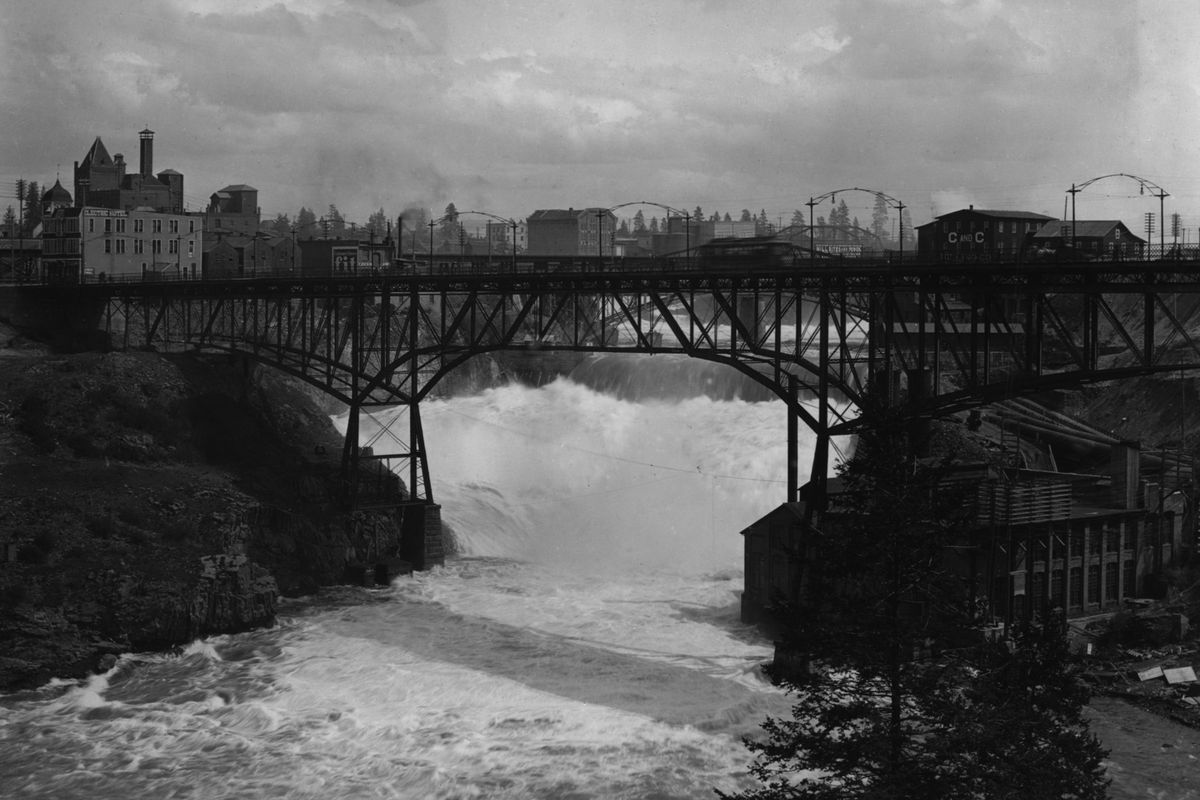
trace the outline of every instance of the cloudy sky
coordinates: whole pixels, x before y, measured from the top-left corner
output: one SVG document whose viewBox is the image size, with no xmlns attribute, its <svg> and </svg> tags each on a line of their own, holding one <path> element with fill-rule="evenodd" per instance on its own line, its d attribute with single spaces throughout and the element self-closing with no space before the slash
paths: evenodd
<svg viewBox="0 0 1200 800">
<path fill-rule="evenodd" d="M 0 3 L 0 204 L 18 176 L 50 184 L 59 172 L 70 190 L 73 162 L 82 159 L 96 135 L 136 166 L 140 128 L 156 130 L 154 168 L 182 171 L 189 207 L 201 209 L 212 192 L 234 182 L 256 186 L 264 215 L 337 205 L 348 219 L 361 221 L 380 207 L 393 217 L 412 204 L 441 211 L 447 204 L 521 219 L 539 207 L 608 206 L 640 200 L 738 215 L 743 208 L 788 218 L 811 197 L 848 186 L 879 190 L 906 203 L 915 225 L 967 204 L 1061 214 L 1069 186 L 1112 173 L 1136 174 L 1167 191 L 1166 214 L 1181 213 L 1194 241 L 1200 225 L 1200 4 L 1192 0 L 610 0 L 145 0 L 43 0 Z M 1098 180 L 1077 195 L 1077 218 L 1122 218 L 1140 233 L 1143 214 L 1159 207 L 1132 179 Z M 862 220 L 870 219 L 870 194 L 839 195 Z"/>
</svg>

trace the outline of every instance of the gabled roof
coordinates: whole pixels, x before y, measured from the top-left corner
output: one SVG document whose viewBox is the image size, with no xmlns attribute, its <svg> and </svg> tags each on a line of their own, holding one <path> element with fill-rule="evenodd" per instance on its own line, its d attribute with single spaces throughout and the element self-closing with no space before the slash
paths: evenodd
<svg viewBox="0 0 1200 800">
<path fill-rule="evenodd" d="M 997 210 L 967 208 L 945 213 L 936 217 L 931 222 L 917 227 L 921 228 L 933 224 L 939 220 L 961 214 L 973 214 L 998 219 L 1013 219 L 1035 221 L 1052 221 L 1055 217 L 1027 211 Z"/>
<path fill-rule="evenodd" d="M 251 186 L 244 184 L 233 185 L 227 186 L 220 190 L 221 193 L 230 192 L 236 192 L 257 191 L 257 189 Z"/>
<path fill-rule="evenodd" d="M 806 514 L 806 504 L 802 501 L 798 502 L 786 502 L 778 506 L 767 513 L 738 533 L 744 536 L 757 526 L 768 522 L 781 514 L 786 515 L 798 521 L 804 521 Z"/>
<path fill-rule="evenodd" d="M 528 221 L 555 221 L 576 220 L 586 213 L 585 209 L 542 209 L 536 210 L 529 216 Z"/>
<path fill-rule="evenodd" d="M 1103 238 L 1109 235 L 1115 229 L 1119 227 L 1123 230 L 1123 237 L 1141 242 L 1145 241 L 1132 232 L 1119 220 L 1066 220 L 1060 221 L 1056 220 L 1042 226 L 1034 235 L 1035 239 L 1061 238 L 1065 227 L 1068 236 L 1073 235 L 1080 238 Z"/>
<path fill-rule="evenodd" d="M 81 163 L 81 168 L 86 168 L 94 166 L 111 166 L 113 162 L 100 137 L 98 135 Z"/>
</svg>

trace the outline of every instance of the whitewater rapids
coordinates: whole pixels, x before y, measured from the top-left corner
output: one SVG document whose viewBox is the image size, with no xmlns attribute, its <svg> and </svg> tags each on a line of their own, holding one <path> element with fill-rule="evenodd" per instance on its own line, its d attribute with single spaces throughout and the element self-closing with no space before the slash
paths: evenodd
<svg viewBox="0 0 1200 800">
<path fill-rule="evenodd" d="M 750 785 L 741 736 L 755 733 L 765 713 L 785 713 L 787 702 L 760 674 L 772 644 L 737 619 L 742 575 L 740 530 L 785 498 L 786 419 L 782 404 L 692 398 L 631 402 L 564 380 L 539 389 L 511 386 L 422 405 L 435 494 L 461 551 L 443 568 L 398 579 L 385 590 L 340 589 L 284 606 L 277 628 L 198 642 L 182 653 L 127 655 L 107 674 L 0 697 L 0 795 L 25 798 L 198 797 L 378 798 L 690 798 Z"/>
<path fill-rule="evenodd" d="M 737 619 L 742 580 L 741 529 L 785 499 L 786 419 L 781 403 L 686 397 L 627 400 L 562 379 L 540 390 L 513 386 L 426 404 L 423 417 L 436 498 L 461 550 L 445 567 L 399 579 L 379 590 L 343 588 L 284 604 L 277 628 L 198 641 L 178 654 L 128 654 L 110 671 L 83 681 L 54 681 L 38 690 L 0 696 L 0 798 L 77 798 L 398 798 L 691 799 L 753 786 L 741 737 L 756 734 L 765 714 L 786 715 L 789 703 L 760 674 L 772 644 Z M 1199 735 L 1108 700 L 1090 709 L 1100 738 L 1114 748 L 1112 797 L 1197 798 Z"/>
</svg>

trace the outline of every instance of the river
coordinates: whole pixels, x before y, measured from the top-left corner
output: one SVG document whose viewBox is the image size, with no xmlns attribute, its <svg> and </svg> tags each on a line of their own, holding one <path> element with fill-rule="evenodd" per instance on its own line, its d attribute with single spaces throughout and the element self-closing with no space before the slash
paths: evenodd
<svg viewBox="0 0 1200 800">
<path fill-rule="evenodd" d="M 442 569 L 404 577 L 378 590 L 343 588 L 284 604 L 276 628 L 200 641 L 175 654 L 127 654 L 109 673 L 0 697 L 0 798 L 97 798 L 696 798 L 753 785 L 741 736 L 755 734 L 764 714 L 786 714 L 787 700 L 764 680 L 759 666 L 771 657 L 771 642 L 738 621 L 742 528 L 783 499 L 785 417 L 780 404 L 694 396 L 624 399 L 563 379 L 540 389 L 511 386 L 424 405 L 423 418 L 437 499 L 461 549 Z M 1106 700 L 1091 710 L 1101 736 L 1113 749 L 1114 797 L 1196 798 L 1196 734 Z"/>
</svg>

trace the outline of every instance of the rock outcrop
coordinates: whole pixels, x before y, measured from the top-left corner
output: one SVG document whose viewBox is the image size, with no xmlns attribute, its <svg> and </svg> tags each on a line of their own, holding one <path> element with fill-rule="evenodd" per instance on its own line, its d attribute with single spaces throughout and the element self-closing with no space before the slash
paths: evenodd
<svg viewBox="0 0 1200 800">
<path fill-rule="evenodd" d="M 238 360 L 159 356 L 151 353 L 44 355 L 10 351 L 0 363 L 5 378 L 0 382 L 0 691 L 102 668 L 121 651 L 171 648 L 205 636 L 273 624 L 278 596 L 304 594 L 345 579 L 356 564 L 394 563 L 400 551 L 400 525 L 384 512 L 349 515 L 338 509 L 341 438 L 323 407 L 278 375 Z"/>
</svg>

